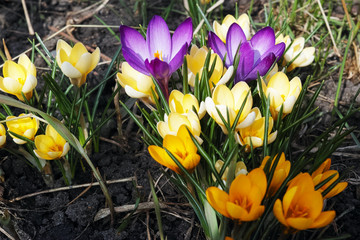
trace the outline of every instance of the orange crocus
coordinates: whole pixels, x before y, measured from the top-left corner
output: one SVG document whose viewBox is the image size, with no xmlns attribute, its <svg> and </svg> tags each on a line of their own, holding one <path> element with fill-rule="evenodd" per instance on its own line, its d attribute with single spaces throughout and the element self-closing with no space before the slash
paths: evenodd
<svg viewBox="0 0 360 240">
<path fill-rule="evenodd" d="M 264 213 L 265 206 L 261 204 L 265 194 L 267 186 L 266 176 L 263 170 L 259 168 L 256 168 L 247 175 L 240 175 L 235 178 L 231 185 L 228 193 L 216 187 L 209 187 L 206 191 L 207 200 L 214 209 L 223 215 L 229 218 L 239 220 L 240 222 L 245 221 L 253 221 L 259 218 Z"/>
<path fill-rule="evenodd" d="M 278 221 L 288 228 L 286 230 L 292 229 L 296 231 L 299 230 L 303 230 L 311 228 L 321 228 L 331 223 L 335 216 L 335 211 L 323 211 L 323 198 L 320 192 L 315 191 L 313 182 L 311 176 L 307 173 L 300 173 L 291 181 L 285 194 L 282 201 L 278 198 L 276 201 L 273 208 L 273 212 Z"/>
</svg>

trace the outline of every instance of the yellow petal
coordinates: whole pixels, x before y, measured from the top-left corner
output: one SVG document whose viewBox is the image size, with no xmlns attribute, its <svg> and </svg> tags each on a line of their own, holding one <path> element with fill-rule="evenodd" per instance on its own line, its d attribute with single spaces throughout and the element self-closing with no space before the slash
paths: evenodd
<svg viewBox="0 0 360 240">
<path fill-rule="evenodd" d="M 227 211 L 226 208 L 226 202 L 230 201 L 229 200 L 229 195 L 225 192 L 216 187 L 209 187 L 206 191 L 206 193 L 207 199 L 210 205 L 217 211 L 223 215 L 229 218 L 230 218 L 230 216 Z"/>
<path fill-rule="evenodd" d="M 214 90 L 212 97 L 213 101 L 214 101 L 215 105 L 222 105 L 227 106 L 232 109 L 234 109 L 234 98 L 232 93 L 229 88 L 225 85 L 218 85 Z"/>
<path fill-rule="evenodd" d="M 79 59 L 76 63 L 74 67 L 83 75 L 88 73 L 92 70 L 90 70 L 91 66 L 91 57 L 90 53 L 86 52 L 85 53 L 81 55 Z"/>
<path fill-rule="evenodd" d="M 71 51 L 69 58 L 70 63 L 74 66 L 78 62 L 80 58 L 83 54 L 88 52 L 85 46 L 80 42 L 79 42 L 75 44 Z"/>
<path fill-rule="evenodd" d="M 278 219 L 278 221 L 284 225 L 284 226 L 288 226 L 288 225 L 285 218 L 283 210 L 282 203 L 280 199 L 277 199 L 275 202 L 273 209 L 274 216 Z"/>
<path fill-rule="evenodd" d="M 267 181 L 266 176 L 264 172 L 261 168 L 254 168 L 248 175 L 248 176 L 251 180 L 252 184 L 256 185 L 259 188 L 262 195 L 263 198 L 264 196 L 266 191 L 267 185 Z"/>
<path fill-rule="evenodd" d="M 316 220 L 315 218 L 315 220 L 310 227 L 311 228 L 320 228 L 324 227 L 332 222 L 335 217 L 336 214 L 335 211 L 324 211 L 326 212 L 322 212 Z"/>
<path fill-rule="evenodd" d="M 3 74 L 5 78 L 8 77 L 9 77 L 20 82 L 25 80 L 26 76 L 26 71 L 24 67 L 12 61 L 8 60 L 6 60 L 4 65 L 3 68 Z"/>
<path fill-rule="evenodd" d="M 300 217 L 298 218 L 287 218 L 286 220 L 289 226 L 298 230 L 304 230 L 309 228 L 313 223 L 313 219 L 309 218 Z"/>
<path fill-rule="evenodd" d="M 20 94 L 22 89 L 22 84 L 17 80 L 9 77 L 5 77 L 1 83 L 0 81 L 0 85 L 1 89 L 4 89 L 6 93 L 7 92 L 13 94 Z"/>
<path fill-rule="evenodd" d="M 31 74 L 32 75 L 35 77 L 36 77 L 36 68 L 35 66 L 30 60 L 27 56 L 26 54 L 21 54 L 18 60 L 18 64 L 24 67 L 26 70 L 27 75 Z"/>
<path fill-rule="evenodd" d="M 179 174 L 180 174 L 180 171 L 177 165 L 176 164 L 167 153 L 163 148 L 156 146 L 152 145 L 148 147 L 148 150 L 153 159 L 159 163 L 160 164 L 174 171 Z"/>
</svg>

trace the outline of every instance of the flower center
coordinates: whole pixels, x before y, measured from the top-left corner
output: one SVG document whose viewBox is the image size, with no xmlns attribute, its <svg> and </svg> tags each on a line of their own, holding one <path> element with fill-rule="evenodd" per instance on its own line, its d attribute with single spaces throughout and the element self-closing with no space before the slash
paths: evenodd
<svg viewBox="0 0 360 240">
<path fill-rule="evenodd" d="M 308 217 L 308 209 L 303 207 L 298 206 L 300 205 L 294 205 L 296 206 L 291 206 L 289 210 L 289 214 L 288 212 L 289 217 L 299 218 L 300 217 L 304 217 L 304 218 Z"/>
<path fill-rule="evenodd" d="M 162 51 L 159 53 L 158 49 L 156 53 L 154 53 L 154 57 L 159 59 L 159 60 L 163 61 L 162 52 Z"/>
</svg>

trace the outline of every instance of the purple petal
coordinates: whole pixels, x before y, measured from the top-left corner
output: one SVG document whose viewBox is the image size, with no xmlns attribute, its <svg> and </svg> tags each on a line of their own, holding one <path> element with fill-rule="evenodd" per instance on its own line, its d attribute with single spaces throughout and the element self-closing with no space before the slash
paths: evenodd
<svg viewBox="0 0 360 240">
<path fill-rule="evenodd" d="M 272 53 L 270 53 L 255 66 L 254 67 L 249 74 L 245 76 L 243 80 L 246 81 L 254 80 L 257 79 L 257 74 L 259 73 L 260 76 L 264 76 L 268 71 L 276 59 L 274 54 Z"/>
<path fill-rule="evenodd" d="M 170 74 L 171 74 L 177 70 L 182 65 L 184 58 L 184 57 L 187 53 L 188 45 L 186 42 L 182 47 L 172 59 L 169 64 L 170 70 Z"/>
<path fill-rule="evenodd" d="M 168 98 L 169 96 L 168 84 L 170 77 L 171 73 L 170 72 L 169 66 L 166 62 L 162 61 L 157 58 L 156 58 L 149 62 L 148 58 L 145 62 L 145 65 L 151 74 L 157 81 L 165 97 Z"/>
<path fill-rule="evenodd" d="M 145 66 L 144 60 L 143 60 L 141 56 L 131 49 L 124 46 L 122 48 L 123 55 L 125 59 L 129 64 L 131 67 L 140 72 L 146 75 L 149 75 L 149 72 Z"/>
<path fill-rule="evenodd" d="M 272 47 L 266 52 L 262 55 L 264 56 L 268 55 L 271 51 L 274 54 L 277 59 L 279 59 L 282 55 L 284 51 L 286 46 L 285 43 L 282 42 Z"/>
<path fill-rule="evenodd" d="M 147 37 L 146 42 L 148 47 L 149 55 L 149 59 L 154 59 L 156 53 L 160 54 L 160 59 L 167 62 L 170 60 L 171 54 L 171 39 L 169 30 L 167 25 L 165 21 L 159 16 L 155 15 L 150 21 L 148 26 L 147 33 Z"/>
<path fill-rule="evenodd" d="M 246 38 L 246 37 L 242 29 L 237 23 L 233 23 L 230 27 L 227 33 L 226 40 L 226 46 L 228 54 L 229 59 L 231 64 L 233 63 L 236 53 L 238 49 L 241 44 L 247 41 Z"/>
<path fill-rule="evenodd" d="M 143 37 L 139 32 L 134 29 L 127 26 L 122 25 L 121 27 L 120 25 L 120 32 L 121 42 L 124 48 L 125 47 L 131 49 L 138 55 L 142 58 L 143 61 L 149 57 L 148 55 L 148 51 L 147 51 L 145 39 Z"/>
<path fill-rule="evenodd" d="M 181 23 L 175 31 L 172 37 L 172 43 L 171 58 L 172 60 L 183 47 L 186 42 L 189 47 L 192 39 L 193 29 L 192 22 L 192 18 L 187 18 L 183 23 Z"/>
<path fill-rule="evenodd" d="M 219 55 L 222 60 L 224 59 L 225 55 L 227 55 L 227 51 L 225 45 L 222 41 L 215 33 L 211 32 L 209 32 L 208 37 L 208 43 L 210 48 L 214 50 L 213 51 Z M 226 60 L 225 63 L 226 67 L 229 67 L 231 64 L 228 56 L 226 56 Z"/>
<path fill-rule="evenodd" d="M 262 56 L 268 49 L 269 49 L 275 45 L 275 37 L 274 30 L 270 27 L 265 27 L 259 31 L 252 37 L 250 41 L 253 48 L 259 51 Z"/>
<path fill-rule="evenodd" d="M 254 62 L 254 52 L 249 42 L 244 42 L 241 46 L 239 51 L 240 55 L 240 59 L 239 64 L 237 70 L 237 76 L 235 80 L 235 83 L 242 80 L 253 68 Z"/>
</svg>

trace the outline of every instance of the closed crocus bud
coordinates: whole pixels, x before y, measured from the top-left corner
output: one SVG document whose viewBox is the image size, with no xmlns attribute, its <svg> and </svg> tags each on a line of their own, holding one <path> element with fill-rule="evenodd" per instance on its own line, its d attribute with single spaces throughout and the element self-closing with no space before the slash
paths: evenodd
<svg viewBox="0 0 360 240">
<path fill-rule="evenodd" d="M 90 54 L 82 43 L 78 42 L 72 47 L 64 41 L 60 39 L 57 43 L 56 52 L 56 60 L 63 73 L 69 78 L 72 84 L 78 87 L 82 86 L 85 83 L 88 72 L 89 73 L 95 68 L 99 61 L 100 57 L 100 49 L 97 47 L 94 52 Z"/>
<path fill-rule="evenodd" d="M 194 107 L 196 111 L 198 114 L 200 120 L 205 114 L 206 112 L 205 106 L 203 101 L 199 107 L 199 104 L 197 99 L 194 95 L 190 94 L 184 94 L 177 90 L 173 90 L 170 95 L 169 99 L 169 103 L 170 111 L 172 112 L 176 112 L 181 114 L 185 114 L 189 112 L 189 111 L 193 111 Z"/>
<path fill-rule="evenodd" d="M 328 179 L 331 178 L 329 181 L 317 190 L 321 193 L 323 192 L 339 178 L 339 174 L 338 171 L 334 170 L 330 170 L 331 160 L 332 159 L 328 158 L 320 165 L 318 169 L 313 172 L 311 176 L 315 185 L 315 186 Z M 337 184 L 336 184 L 333 189 L 328 192 L 324 197 L 324 199 L 333 197 L 334 196 L 340 193 L 347 187 L 348 183 L 346 182 L 341 182 Z"/>
<path fill-rule="evenodd" d="M 39 127 L 39 122 L 36 118 L 26 117 L 26 114 L 20 114 L 18 117 L 14 116 L 8 116 L 6 119 L 6 123 L 8 130 L 9 131 L 29 139 L 29 140 L 33 140 L 36 133 Z M 13 141 L 17 144 L 24 144 L 27 142 L 24 140 L 20 139 L 16 137 L 10 133 L 10 135 L 13 139 Z"/>
<path fill-rule="evenodd" d="M 6 141 L 6 130 L 3 124 L 0 123 L 0 148 L 1 148 L 5 145 Z"/>
<path fill-rule="evenodd" d="M 242 29 L 246 37 L 246 39 L 250 39 L 250 21 L 248 15 L 244 13 L 245 14 L 240 15 L 236 20 L 233 15 L 228 15 L 223 19 L 222 24 L 220 24 L 216 21 L 213 22 L 213 27 L 214 31 L 219 38 L 225 43 L 228 30 L 233 23 L 237 23 Z"/>
<path fill-rule="evenodd" d="M 277 164 L 275 168 L 274 174 L 271 181 L 268 191 L 267 196 L 269 197 L 274 196 L 290 172 L 291 162 L 285 159 L 285 154 L 281 153 L 280 157 Z M 266 165 L 270 158 L 270 156 L 266 156 L 263 160 L 261 164 L 260 168 L 264 169 Z M 272 168 L 274 163 L 277 158 L 278 155 L 275 155 L 271 162 L 271 163 L 269 170 L 269 172 Z"/>
<path fill-rule="evenodd" d="M 18 60 L 18 63 L 9 60 L 5 61 L 3 68 L 3 77 L 0 76 L 0 90 L 9 94 L 15 95 L 19 100 L 24 101 L 22 94 L 22 92 L 28 101 L 33 95 L 33 90 L 37 84 L 36 74 L 36 70 L 35 66 L 25 54 L 21 54 Z"/>
<path fill-rule="evenodd" d="M 239 144 L 243 146 L 246 145 L 245 151 L 251 151 L 251 145 L 253 149 L 263 146 L 264 137 L 265 129 L 265 117 L 262 117 L 261 114 L 260 110 L 256 107 L 251 111 L 254 111 L 256 115 L 254 122 L 251 125 L 244 128 L 239 129 L 235 136 L 236 140 Z M 277 134 L 277 131 L 271 133 L 272 127 L 273 129 L 273 120 L 270 116 L 268 122 L 268 138 L 267 143 L 269 144 L 273 142 L 276 138 Z"/>
<path fill-rule="evenodd" d="M 34 141 L 36 149 L 35 148 L 34 152 L 39 158 L 47 160 L 51 160 L 58 159 L 66 155 L 70 148 L 70 146 L 68 142 L 50 125 L 48 125 L 45 132 L 45 135 L 40 135 L 36 136 Z"/>
<path fill-rule="evenodd" d="M 185 125 L 182 125 L 179 130 L 175 136 L 171 135 L 166 135 L 163 140 L 163 148 L 158 146 L 152 145 L 148 147 L 148 150 L 153 159 L 162 165 L 174 171 L 179 174 L 183 174 L 181 170 L 165 150 L 166 149 L 174 155 L 174 156 L 187 171 L 191 173 L 194 169 L 200 162 L 200 155 L 197 154 L 197 149 L 188 132 Z"/>
<path fill-rule="evenodd" d="M 292 62 L 288 68 L 287 67 L 287 71 L 291 71 L 298 67 L 304 67 L 309 65 L 313 62 L 315 57 L 314 55 L 315 51 L 315 47 L 308 47 L 304 48 L 305 43 L 305 39 L 303 37 L 299 37 L 294 40 L 291 45 L 291 39 L 285 37 L 285 43 L 288 48 L 284 55 L 284 58 L 287 63 Z"/>
<path fill-rule="evenodd" d="M 242 174 L 243 175 L 247 175 L 248 173 L 247 168 L 244 162 L 242 161 L 240 161 L 236 163 L 235 172 L 235 177 Z M 215 164 L 215 169 L 216 169 L 218 173 L 220 173 L 222 168 L 223 168 L 224 163 L 225 162 L 221 160 L 217 160 Z M 226 167 L 225 171 L 224 171 L 222 176 L 221 177 L 222 181 L 223 180 L 225 184 L 227 180 L 228 170 L 229 172 L 229 167 Z M 216 181 L 215 175 L 214 177 L 213 175 L 213 180 Z"/>
<path fill-rule="evenodd" d="M 256 113 L 251 110 L 253 102 L 251 91 L 250 87 L 244 82 L 238 82 L 231 90 L 225 85 L 218 85 L 214 90 L 211 98 L 207 97 L 205 100 L 205 106 L 208 113 L 216 122 L 222 129 L 225 134 L 229 134 L 217 110 L 220 112 L 225 121 L 230 120 L 229 124 L 231 126 L 235 123 L 237 129 L 246 127 L 252 124 L 255 119 Z M 234 123 L 237 115 L 244 101 L 246 101 L 238 122 Z M 229 116 L 226 115 L 229 113 Z"/>
<path fill-rule="evenodd" d="M 156 93 L 154 84 L 151 77 L 137 71 L 133 68 L 126 62 L 122 62 L 122 73 L 117 73 L 116 77 L 121 86 L 124 88 L 127 95 L 133 98 L 137 98 L 142 100 L 146 103 L 155 103 L 151 88 Z"/>
<path fill-rule="evenodd" d="M 240 221 L 240 222 L 253 221 L 259 218 L 264 213 L 265 206 L 261 204 L 265 194 L 267 186 L 266 176 L 263 170 L 259 168 L 256 168 L 247 175 L 238 175 L 231 184 L 230 188 L 228 193 L 216 187 L 211 187 L 206 190 L 207 199 L 210 205 L 217 211 L 224 216 L 233 219 Z"/>
<path fill-rule="evenodd" d="M 304 230 L 312 228 L 321 228 L 331 223 L 335 216 L 335 211 L 323 211 L 323 198 L 320 192 L 314 190 L 314 184 L 311 176 L 307 173 L 299 173 L 290 183 L 282 201 L 278 198 L 276 201 L 273 208 L 273 212 L 278 221 L 284 225 L 289 230 Z"/>
<path fill-rule="evenodd" d="M 270 111 L 274 120 L 277 120 L 280 110 L 283 105 L 282 118 L 289 114 L 292 110 L 297 99 L 302 89 L 302 85 L 301 81 L 299 77 L 294 77 L 290 82 L 286 75 L 282 72 L 278 72 L 272 76 L 269 81 L 267 85 L 262 80 L 262 88 L 266 97 L 270 96 Z"/>
</svg>

